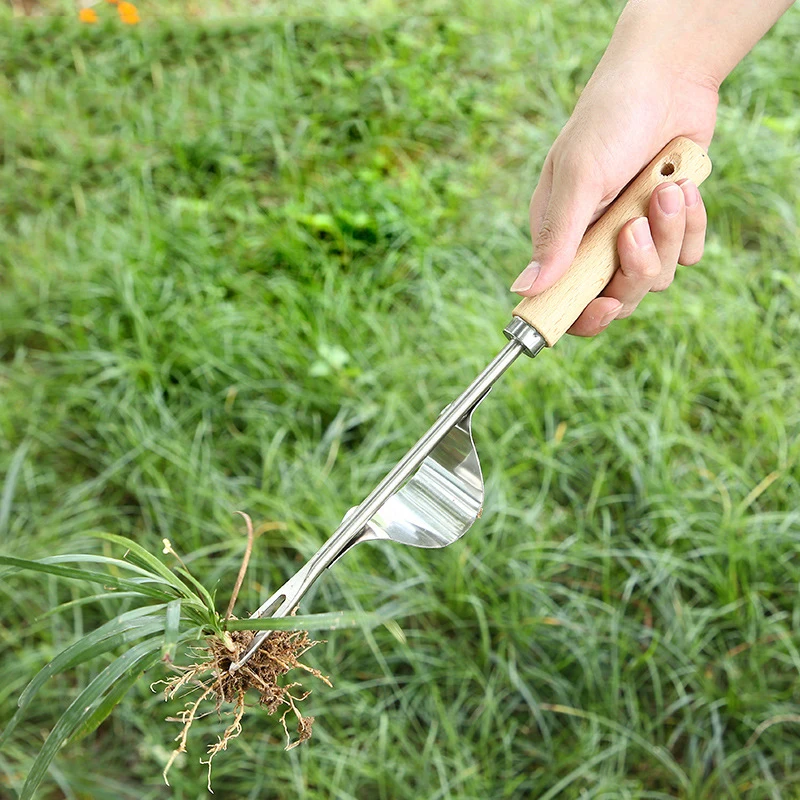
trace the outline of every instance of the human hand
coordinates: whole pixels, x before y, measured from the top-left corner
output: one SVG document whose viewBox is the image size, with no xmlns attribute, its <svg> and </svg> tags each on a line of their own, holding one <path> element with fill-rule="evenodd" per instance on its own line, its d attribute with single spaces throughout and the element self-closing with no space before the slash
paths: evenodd
<svg viewBox="0 0 800 800">
<path fill-rule="evenodd" d="M 581 96 L 572 115 L 548 153 L 529 209 L 534 258 L 513 284 L 512 290 L 523 296 L 535 296 L 553 285 L 568 270 L 587 227 L 597 219 L 640 170 L 673 138 L 683 134 L 707 150 L 716 120 L 717 88 L 711 80 L 697 80 L 674 68 L 641 62 L 615 50 L 610 47 Z M 648 291 L 660 291 L 672 284 L 677 264 L 696 264 L 703 252 L 706 224 L 705 208 L 695 183 L 662 183 L 652 194 L 648 216 L 631 220 L 621 229 L 617 242 L 621 265 L 601 296 L 591 302 L 568 332 L 589 337 L 602 331 L 612 320 L 629 316 Z"/>
</svg>

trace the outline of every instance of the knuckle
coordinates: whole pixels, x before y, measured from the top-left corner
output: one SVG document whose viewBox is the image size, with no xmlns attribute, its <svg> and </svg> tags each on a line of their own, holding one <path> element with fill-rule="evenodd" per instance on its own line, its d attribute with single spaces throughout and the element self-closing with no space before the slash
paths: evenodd
<svg viewBox="0 0 800 800">
<path fill-rule="evenodd" d="M 537 232 L 536 243 L 538 248 L 548 251 L 554 248 L 561 240 L 563 228 L 563 222 L 550 214 L 543 219 Z"/>
<path fill-rule="evenodd" d="M 576 124 L 576 120 L 572 117 L 557 137 L 548 154 L 554 172 L 567 176 L 571 175 L 584 177 L 599 173 L 599 165 L 604 162 L 604 158 L 596 156 L 601 143 L 592 135 L 588 135 L 583 127 Z"/>
<path fill-rule="evenodd" d="M 661 264 L 650 260 L 646 260 L 637 265 L 634 269 L 629 271 L 633 277 L 649 282 L 657 282 L 662 275 L 662 268 Z"/>
<path fill-rule="evenodd" d="M 658 282 L 662 275 L 662 271 L 659 265 L 649 265 L 642 271 L 642 276 L 647 279 L 656 282 Z"/>
<path fill-rule="evenodd" d="M 659 277 L 653 284 L 650 291 L 655 293 L 664 291 L 670 287 L 674 279 L 674 275 L 671 275 L 665 278 Z"/>
</svg>

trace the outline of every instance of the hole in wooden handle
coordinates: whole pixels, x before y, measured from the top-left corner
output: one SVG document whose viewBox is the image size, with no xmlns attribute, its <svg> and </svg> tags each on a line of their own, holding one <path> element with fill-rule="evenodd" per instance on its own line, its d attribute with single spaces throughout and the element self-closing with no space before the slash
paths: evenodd
<svg viewBox="0 0 800 800">
<path fill-rule="evenodd" d="M 675 164 L 671 161 L 666 161 L 662 166 L 660 171 L 662 176 L 667 176 L 672 175 L 675 171 Z"/>
</svg>

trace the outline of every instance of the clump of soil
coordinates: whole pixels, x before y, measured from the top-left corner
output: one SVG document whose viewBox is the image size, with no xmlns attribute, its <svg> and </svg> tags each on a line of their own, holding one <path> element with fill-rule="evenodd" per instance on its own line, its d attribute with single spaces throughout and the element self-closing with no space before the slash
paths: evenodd
<svg viewBox="0 0 800 800">
<path fill-rule="evenodd" d="M 164 778 L 167 783 L 167 774 L 178 755 L 185 752 L 189 730 L 196 719 L 211 713 L 230 716 L 232 720 L 216 743 L 209 746 L 207 763 L 209 770 L 209 790 L 211 779 L 211 762 L 216 754 L 226 749 L 229 742 L 242 732 L 241 721 L 246 709 L 245 698 L 251 688 L 258 694 L 258 703 L 272 715 L 285 705 L 281 720 L 287 739 L 286 751 L 311 738 L 314 717 L 304 717 L 298 706 L 311 692 L 292 693 L 302 685 L 298 682 L 285 683 L 280 681 L 290 670 L 299 669 L 311 674 L 331 687 L 329 679 L 317 670 L 302 663 L 299 658 L 318 642 L 311 641 L 305 631 L 273 632 L 247 663 L 233 673 L 228 672 L 229 665 L 249 646 L 255 633 L 247 631 L 235 631 L 226 634 L 228 641 L 216 637 L 207 639 L 207 647 L 197 649 L 198 662 L 186 667 L 176 667 L 180 674 L 167 681 L 164 691 L 165 699 L 172 699 L 185 687 L 191 687 L 188 693 L 200 692 L 179 715 L 168 720 L 182 722 L 182 729 L 176 739 L 179 743 L 164 769 Z M 297 737 L 293 742 L 286 719 L 292 713 L 296 718 Z M 210 710 L 201 712 L 204 703 L 211 706 Z M 225 704 L 233 705 L 231 710 L 222 711 Z"/>
<path fill-rule="evenodd" d="M 297 706 L 311 693 L 302 689 L 300 682 L 283 682 L 284 676 L 292 670 L 303 670 L 330 686 L 330 680 L 318 670 L 310 667 L 299 660 L 308 650 L 319 642 L 311 640 L 306 631 L 274 631 L 248 661 L 232 674 L 228 669 L 249 646 L 256 633 L 249 631 L 234 631 L 206 639 L 206 647 L 193 649 L 198 661 L 188 666 L 174 668 L 180 673 L 165 682 L 165 700 L 173 699 L 187 687 L 186 695 L 199 693 L 178 716 L 167 720 L 183 723 L 177 738 L 178 746 L 173 752 L 163 772 L 164 779 L 168 786 L 167 774 L 178 755 L 186 751 L 187 738 L 194 721 L 215 712 L 219 715 L 233 718 L 218 740 L 207 748 L 208 760 L 200 763 L 208 764 L 208 787 L 211 792 L 211 763 L 216 754 L 226 749 L 229 742 L 242 732 L 241 721 L 247 708 L 245 699 L 248 692 L 258 695 L 258 703 L 271 715 L 285 707 L 280 718 L 287 738 L 286 750 L 290 750 L 311 738 L 314 717 L 304 717 Z M 252 546 L 253 534 L 250 518 L 243 513 L 248 529 L 248 546 L 225 619 L 234 619 L 231 611 L 243 579 Z M 293 742 L 286 719 L 292 713 L 296 719 L 297 737 Z M 223 707 L 229 705 L 233 707 L 223 712 Z"/>
</svg>

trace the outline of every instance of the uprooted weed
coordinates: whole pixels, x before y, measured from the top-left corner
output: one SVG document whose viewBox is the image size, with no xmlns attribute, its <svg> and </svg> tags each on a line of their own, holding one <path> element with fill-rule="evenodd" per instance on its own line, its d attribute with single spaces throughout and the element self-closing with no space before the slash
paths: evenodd
<svg viewBox="0 0 800 800">
<path fill-rule="evenodd" d="M 165 682 L 164 695 L 166 701 L 175 698 L 185 687 L 189 687 L 184 696 L 198 692 L 198 696 L 189 702 L 179 715 L 167 720 L 183 723 L 177 738 L 178 746 L 173 752 L 163 772 L 164 780 L 168 784 L 168 773 L 178 755 L 187 751 L 187 740 L 190 729 L 197 719 L 215 713 L 233 718 L 217 741 L 207 748 L 208 786 L 210 792 L 212 759 L 242 732 L 241 722 L 246 710 L 246 695 L 252 688 L 258 695 L 258 702 L 271 716 L 285 705 L 281 720 L 287 739 L 286 750 L 292 749 L 311 737 L 314 717 L 304 717 L 297 706 L 309 695 L 310 691 L 295 694 L 291 691 L 302 687 L 300 682 L 282 682 L 283 677 L 293 669 L 304 670 L 330 686 L 330 680 L 318 670 L 308 666 L 299 660 L 308 650 L 319 642 L 311 640 L 306 631 L 274 631 L 246 663 L 231 674 L 229 667 L 247 650 L 255 635 L 253 631 L 232 631 L 206 638 L 206 647 L 193 649 L 198 661 L 188 666 L 176 666 L 177 675 Z M 234 618 L 231 613 L 246 569 L 252 547 L 253 531 L 250 518 L 242 513 L 247 524 L 248 545 L 226 615 L 227 619 Z M 293 742 L 286 719 L 290 713 L 297 719 L 297 737 Z M 205 704 L 213 706 L 207 711 L 201 711 Z M 232 706 L 230 710 L 222 711 L 226 705 Z"/>
<path fill-rule="evenodd" d="M 314 717 L 303 716 L 297 705 L 311 692 L 293 694 L 292 690 L 302 686 L 299 682 L 281 683 L 281 679 L 292 669 L 304 669 L 331 687 L 327 676 L 299 661 L 300 657 L 318 642 L 311 641 L 305 631 L 273 632 L 247 663 L 233 673 L 228 672 L 229 665 L 247 649 L 255 633 L 249 631 L 235 631 L 228 634 L 229 642 L 217 637 L 207 639 L 207 647 L 198 649 L 199 660 L 190 666 L 178 667 L 179 673 L 167 682 L 164 689 L 165 699 L 173 699 L 185 687 L 191 687 L 189 692 L 200 692 L 177 717 L 167 718 L 182 723 L 182 730 L 176 738 L 179 744 L 172 754 L 164 770 L 164 779 L 179 754 L 187 751 L 187 736 L 196 719 L 214 712 L 234 718 L 215 744 L 209 745 L 208 750 L 209 787 L 211 783 L 211 766 L 213 758 L 241 733 L 241 721 L 247 707 L 245 700 L 248 690 L 253 689 L 258 693 L 258 704 L 272 714 L 286 706 L 280 719 L 287 737 L 286 750 L 294 748 L 311 737 Z M 297 718 L 297 738 L 293 741 L 285 718 L 291 713 Z M 214 705 L 209 711 L 200 713 L 205 702 Z M 223 712 L 222 707 L 227 704 L 233 705 L 231 710 Z"/>
</svg>

